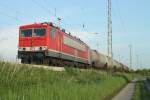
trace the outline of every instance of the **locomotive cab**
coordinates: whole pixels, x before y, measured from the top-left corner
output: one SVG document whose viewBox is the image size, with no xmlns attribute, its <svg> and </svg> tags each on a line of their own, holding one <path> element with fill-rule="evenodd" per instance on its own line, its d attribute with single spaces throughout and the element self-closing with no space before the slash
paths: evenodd
<svg viewBox="0 0 150 100">
<path fill-rule="evenodd" d="M 38 60 L 40 62 L 42 62 L 42 60 L 46 51 L 47 51 L 48 44 L 47 43 L 47 26 L 42 24 L 33 24 L 31 25 L 21 26 L 19 30 L 19 37 L 18 58 L 20 58 L 22 63 L 30 63 Z"/>
<path fill-rule="evenodd" d="M 19 34 L 19 50 L 22 51 L 34 51 L 45 50 L 47 46 L 46 41 L 46 28 L 41 28 L 43 27 L 39 28 L 35 28 L 34 27 L 30 28 L 21 28 Z"/>
</svg>

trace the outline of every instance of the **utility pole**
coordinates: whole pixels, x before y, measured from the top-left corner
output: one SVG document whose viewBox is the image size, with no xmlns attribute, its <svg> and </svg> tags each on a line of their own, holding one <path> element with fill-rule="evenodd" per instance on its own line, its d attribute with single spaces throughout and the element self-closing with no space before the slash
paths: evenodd
<svg viewBox="0 0 150 100">
<path fill-rule="evenodd" d="M 113 60 L 112 62 L 113 56 L 112 43 L 112 13 L 111 15 L 112 11 L 112 6 L 111 8 L 112 5 L 111 0 L 108 0 L 108 34 L 107 41 L 108 45 L 107 43 L 108 48 L 107 46 L 108 54 L 108 55 L 111 59 L 111 66 L 113 66 Z"/>
<path fill-rule="evenodd" d="M 121 57 L 122 56 L 118 55 L 118 61 L 121 62 Z"/>
<path fill-rule="evenodd" d="M 61 33 L 60 33 L 60 30 L 61 30 L 61 21 L 62 19 L 59 17 L 57 19 L 59 24 L 59 28 L 60 28 L 60 30 L 58 31 L 58 38 L 59 38 L 58 40 L 59 40 L 59 46 L 60 46 L 60 49 L 59 50 L 62 51 L 62 46 L 61 46 Z M 61 55 L 61 54 L 60 55 Z M 61 56 L 60 57 L 61 57 Z"/>
<path fill-rule="evenodd" d="M 60 23 L 62 19 L 59 17 L 57 18 L 59 25 L 60 28 Z"/>
<path fill-rule="evenodd" d="M 142 60 L 140 58 L 140 69 L 142 69 L 143 63 L 142 65 Z"/>
<path fill-rule="evenodd" d="M 137 61 L 137 68 L 139 68 L 139 55 L 136 55 Z"/>
<path fill-rule="evenodd" d="M 97 43 L 97 51 L 99 51 L 100 47 L 98 46 L 100 46 L 98 42 Z"/>
<path fill-rule="evenodd" d="M 132 45 L 129 45 L 130 53 L 130 71 L 132 68 Z"/>
<path fill-rule="evenodd" d="M 56 14 L 56 7 L 55 9 L 55 14 L 54 12 L 55 19 L 57 15 Z"/>
</svg>

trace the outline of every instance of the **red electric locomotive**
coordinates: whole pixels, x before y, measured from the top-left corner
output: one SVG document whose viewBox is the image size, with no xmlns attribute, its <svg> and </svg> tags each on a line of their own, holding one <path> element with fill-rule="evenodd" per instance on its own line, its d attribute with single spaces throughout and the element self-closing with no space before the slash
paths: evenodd
<svg viewBox="0 0 150 100">
<path fill-rule="evenodd" d="M 22 63 L 26 63 L 41 64 L 45 64 L 61 66 L 67 65 L 68 66 L 72 65 L 77 66 L 82 66 L 80 67 L 87 66 L 90 64 L 90 50 L 88 46 L 82 41 L 80 39 L 76 38 L 71 35 L 66 33 L 65 30 L 61 30 L 61 29 L 55 26 L 51 23 L 38 23 L 40 24 L 35 23 L 35 24 L 21 26 L 19 32 L 19 41 L 18 54 L 18 58 L 20 58 Z"/>
</svg>

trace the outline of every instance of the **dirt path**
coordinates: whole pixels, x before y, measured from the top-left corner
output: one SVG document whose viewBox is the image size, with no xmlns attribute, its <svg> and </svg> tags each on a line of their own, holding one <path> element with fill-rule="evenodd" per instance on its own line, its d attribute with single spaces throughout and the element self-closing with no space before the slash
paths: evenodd
<svg viewBox="0 0 150 100">
<path fill-rule="evenodd" d="M 127 85 L 124 89 L 119 92 L 119 94 L 118 94 L 113 98 L 111 99 L 114 100 L 131 100 L 134 94 L 135 88 L 135 86 L 137 79 L 134 80 Z"/>
</svg>

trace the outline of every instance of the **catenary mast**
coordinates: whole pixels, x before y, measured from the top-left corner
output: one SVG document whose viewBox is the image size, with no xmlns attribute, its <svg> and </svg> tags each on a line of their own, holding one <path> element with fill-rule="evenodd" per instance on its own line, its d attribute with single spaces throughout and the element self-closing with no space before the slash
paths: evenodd
<svg viewBox="0 0 150 100">
<path fill-rule="evenodd" d="M 108 54 L 108 55 L 111 59 L 111 66 L 113 66 L 113 60 L 112 62 L 113 56 L 112 43 L 112 6 L 111 8 L 112 5 L 111 0 L 108 0 L 108 34 L 107 41 L 108 45 L 107 43 L 108 48 L 107 46 Z"/>
</svg>

